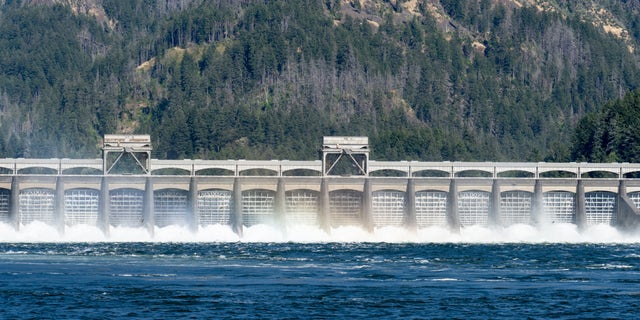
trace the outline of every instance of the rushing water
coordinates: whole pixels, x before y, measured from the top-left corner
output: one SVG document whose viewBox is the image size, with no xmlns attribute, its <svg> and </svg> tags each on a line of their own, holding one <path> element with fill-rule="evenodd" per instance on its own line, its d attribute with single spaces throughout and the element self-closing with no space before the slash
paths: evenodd
<svg viewBox="0 0 640 320">
<path fill-rule="evenodd" d="M 621 233 L 609 226 L 596 226 L 580 232 L 572 225 L 552 225 L 541 228 L 519 225 L 504 229 L 466 228 L 456 234 L 440 228 L 429 228 L 412 233 L 398 228 L 378 229 L 372 235 L 357 228 L 334 229 L 330 234 L 308 227 L 289 228 L 285 232 L 264 226 L 251 227 L 241 239 L 223 226 L 210 227 L 193 234 L 179 227 L 156 229 L 153 239 L 143 230 L 114 228 L 108 238 L 92 227 L 71 227 L 63 237 L 46 225 L 32 224 L 17 231 L 0 224 L 0 318 L 101 319 L 125 318 L 403 318 L 635 318 L 640 304 L 640 235 Z"/>
</svg>

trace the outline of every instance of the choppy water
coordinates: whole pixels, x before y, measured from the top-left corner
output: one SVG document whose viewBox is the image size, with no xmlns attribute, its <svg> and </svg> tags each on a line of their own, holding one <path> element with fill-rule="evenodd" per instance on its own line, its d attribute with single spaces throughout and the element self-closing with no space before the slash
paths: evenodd
<svg viewBox="0 0 640 320">
<path fill-rule="evenodd" d="M 142 230 L 114 230 L 108 239 L 91 227 L 77 227 L 61 237 L 45 225 L 26 226 L 18 232 L 0 225 L 0 318 L 100 319 L 129 318 L 414 318 L 636 318 L 640 304 L 640 235 L 627 235 L 607 226 L 598 226 L 579 233 L 571 224 L 539 229 L 523 225 L 502 229 L 469 228 L 456 235 L 439 228 L 425 229 L 413 234 L 401 229 L 381 229 L 370 235 L 356 228 L 335 229 L 331 234 L 308 228 L 291 228 L 285 233 L 262 226 L 249 229 L 241 239 L 223 227 L 214 227 L 191 234 L 180 228 L 158 229 L 153 239 Z"/>
</svg>

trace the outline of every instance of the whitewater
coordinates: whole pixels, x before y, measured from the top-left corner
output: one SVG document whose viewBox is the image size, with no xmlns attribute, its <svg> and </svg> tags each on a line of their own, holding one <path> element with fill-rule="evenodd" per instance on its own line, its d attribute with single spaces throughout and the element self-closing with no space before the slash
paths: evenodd
<svg viewBox="0 0 640 320">
<path fill-rule="evenodd" d="M 445 227 L 433 226 L 412 231 L 401 227 L 379 227 L 370 232 L 356 226 L 335 227 L 325 231 L 315 226 L 303 225 L 293 225 L 282 228 L 269 225 L 259 225 L 244 227 L 242 236 L 237 235 L 228 225 L 212 225 L 200 228 L 194 232 L 182 226 L 155 227 L 152 234 L 145 228 L 111 227 L 108 236 L 95 226 L 83 225 L 66 226 L 64 234 L 59 233 L 56 228 L 45 223 L 36 221 L 26 225 L 21 225 L 18 231 L 10 224 L 0 223 L 0 242 L 5 243 L 32 242 L 36 243 L 95 242 L 191 242 L 195 243 L 218 242 L 275 243 L 291 242 L 302 243 L 358 242 L 411 243 L 475 243 L 480 244 L 507 243 L 640 243 L 640 232 L 626 232 L 605 224 L 592 225 L 580 230 L 575 224 L 557 223 L 534 226 L 526 224 L 516 224 L 506 227 L 493 227 L 471 226 L 461 228 L 459 232 Z"/>
<path fill-rule="evenodd" d="M 465 226 L 455 233 L 444 227 L 431 227 L 410 231 L 404 228 L 384 227 L 369 232 L 359 227 L 336 227 L 326 232 L 318 227 L 297 225 L 280 228 L 269 225 L 257 225 L 245 228 L 241 237 L 226 225 L 211 225 L 193 232 L 182 226 L 156 227 L 151 234 L 147 229 L 112 227 L 106 236 L 99 228 L 85 225 L 67 226 L 63 235 L 46 223 L 34 222 L 16 229 L 9 224 L 0 224 L 0 319 L 198 319 L 253 318 L 270 319 L 444 319 L 637 318 L 640 277 L 640 233 L 626 233 L 606 224 L 594 225 L 581 230 L 574 224 L 554 224 L 535 226 L 520 224 L 503 227 Z"/>
</svg>

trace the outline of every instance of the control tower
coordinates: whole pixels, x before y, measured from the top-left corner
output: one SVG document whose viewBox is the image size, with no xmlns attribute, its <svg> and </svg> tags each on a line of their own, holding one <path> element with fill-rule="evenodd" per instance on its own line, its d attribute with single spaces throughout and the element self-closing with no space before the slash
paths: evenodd
<svg viewBox="0 0 640 320">
<path fill-rule="evenodd" d="M 110 134 L 105 134 L 103 141 L 103 171 L 105 175 L 110 174 L 150 174 L 151 144 L 150 135 L 132 135 Z"/>
<path fill-rule="evenodd" d="M 370 149 L 368 142 L 368 137 L 358 136 L 323 136 L 322 155 L 322 164 L 323 176 L 334 175 L 355 175 L 368 176 L 368 165 Z"/>
</svg>

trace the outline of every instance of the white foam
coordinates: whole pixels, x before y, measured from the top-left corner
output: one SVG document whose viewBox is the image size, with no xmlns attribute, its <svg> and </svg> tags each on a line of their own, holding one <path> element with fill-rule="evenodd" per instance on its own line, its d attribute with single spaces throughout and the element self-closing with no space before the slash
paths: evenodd
<svg viewBox="0 0 640 320">
<path fill-rule="evenodd" d="M 333 228 L 327 232 L 315 226 L 296 225 L 279 228 L 267 225 L 258 225 L 244 228 L 242 236 L 236 235 L 228 225 L 214 225 L 199 228 L 196 232 L 191 232 L 188 228 L 180 226 L 156 227 L 152 234 L 145 228 L 110 227 L 108 236 L 97 227 L 84 225 L 67 226 L 62 234 L 54 227 L 42 222 L 34 222 L 27 225 L 21 225 L 19 231 L 7 224 L 0 223 L 0 242 L 290 242 L 311 243 L 334 242 L 378 242 L 401 243 L 636 243 L 640 242 L 640 233 L 624 233 L 614 227 L 602 224 L 588 227 L 580 231 L 576 225 L 559 223 L 540 226 L 517 224 L 506 227 L 492 227 L 470 226 L 462 228 L 458 233 L 444 227 L 429 227 L 411 231 L 401 227 L 387 227 L 377 228 L 371 232 L 355 226 L 346 226 Z"/>
</svg>

